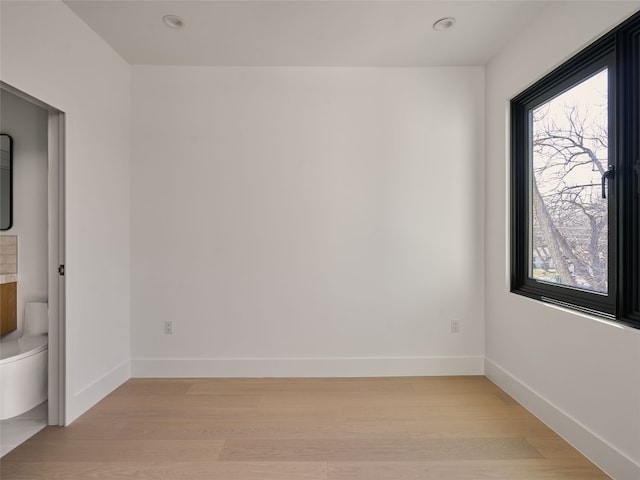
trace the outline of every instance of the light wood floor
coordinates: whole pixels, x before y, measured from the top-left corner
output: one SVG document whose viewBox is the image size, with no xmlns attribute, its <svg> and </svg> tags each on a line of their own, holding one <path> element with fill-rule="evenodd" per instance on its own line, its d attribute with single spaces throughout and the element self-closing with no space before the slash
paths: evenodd
<svg viewBox="0 0 640 480">
<path fill-rule="evenodd" d="M 484 377 L 414 377 L 410 378 L 312 379 L 131 379 L 67 428 L 48 427 L 0 460 L 1 479 L 43 479 L 86 480 L 94 479 L 233 480 L 458 480 L 462 479 L 547 480 L 586 480 L 610 478 Z"/>
</svg>

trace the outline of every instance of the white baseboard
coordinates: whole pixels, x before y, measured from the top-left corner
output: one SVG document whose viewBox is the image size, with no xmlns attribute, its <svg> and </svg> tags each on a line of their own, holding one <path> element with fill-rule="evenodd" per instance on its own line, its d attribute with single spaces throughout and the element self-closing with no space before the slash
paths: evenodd
<svg viewBox="0 0 640 480">
<path fill-rule="evenodd" d="M 594 463 L 615 480 L 633 480 L 640 479 L 640 465 L 625 455 L 594 432 L 590 430 L 568 414 L 540 395 L 506 370 L 487 358 L 485 364 L 485 375 L 498 386 L 506 392 Z"/>
<path fill-rule="evenodd" d="M 284 358 L 280 359 L 268 358 L 208 359 L 132 359 L 132 377 L 138 377 L 257 377 L 363 377 L 386 376 L 425 376 L 448 375 L 484 375 L 484 357 L 400 357 L 378 358 Z"/>
<path fill-rule="evenodd" d="M 72 395 L 67 394 L 66 403 L 66 409 L 64 423 L 67 426 L 76 419 L 125 382 L 131 377 L 131 362 L 127 360 L 114 368 L 98 379 L 89 385 L 84 387 Z"/>
</svg>

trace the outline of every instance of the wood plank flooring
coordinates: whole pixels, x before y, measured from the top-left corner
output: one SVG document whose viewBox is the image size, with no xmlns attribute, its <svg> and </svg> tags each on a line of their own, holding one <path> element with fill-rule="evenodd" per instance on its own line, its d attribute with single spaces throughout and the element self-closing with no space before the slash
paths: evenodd
<svg viewBox="0 0 640 480">
<path fill-rule="evenodd" d="M 104 480 L 142 479 L 147 480 L 476 480 L 488 479 L 521 480 L 593 480 L 610 478 L 484 377 L 405 377 L 395 378 L 281 379 L 131 379 L 67 428 L 48 427 L 0 460 L 1 480 L 25 479 Z"/>
</svg>

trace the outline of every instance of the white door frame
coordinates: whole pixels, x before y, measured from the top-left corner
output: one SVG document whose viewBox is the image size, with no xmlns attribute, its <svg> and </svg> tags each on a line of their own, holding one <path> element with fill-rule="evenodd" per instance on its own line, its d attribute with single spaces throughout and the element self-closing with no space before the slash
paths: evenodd
<svg viewBox="0 0 640 480">
<path fill-rule="evenodd" d="M 49 321 L 48 348 L 48 425 L 65 425 L 66 398 L 65 327 L 65 277 L 59 273 L 59 267 L 65 264 L 65 127 L 64 112 L 1 81 L 0 88 L 37 106 L 44 109 L 49 113 L 48 122 L 48 248 L 49 252 L 48 299 Z"/>
</svg>

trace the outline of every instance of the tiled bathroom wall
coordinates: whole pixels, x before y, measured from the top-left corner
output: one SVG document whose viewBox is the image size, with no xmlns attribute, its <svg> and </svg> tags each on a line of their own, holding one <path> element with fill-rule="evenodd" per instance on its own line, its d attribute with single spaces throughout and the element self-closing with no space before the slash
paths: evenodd
<svg viewBox="0 0 640 480">
<path fill-rule="evenodd" d="M 17 236 L 7 235 L 2 235 L 0 238 L 0 283 L 9 283 L 17 281 L 17 261 L 18 257 L 17 252 Z"/>
</svg>

